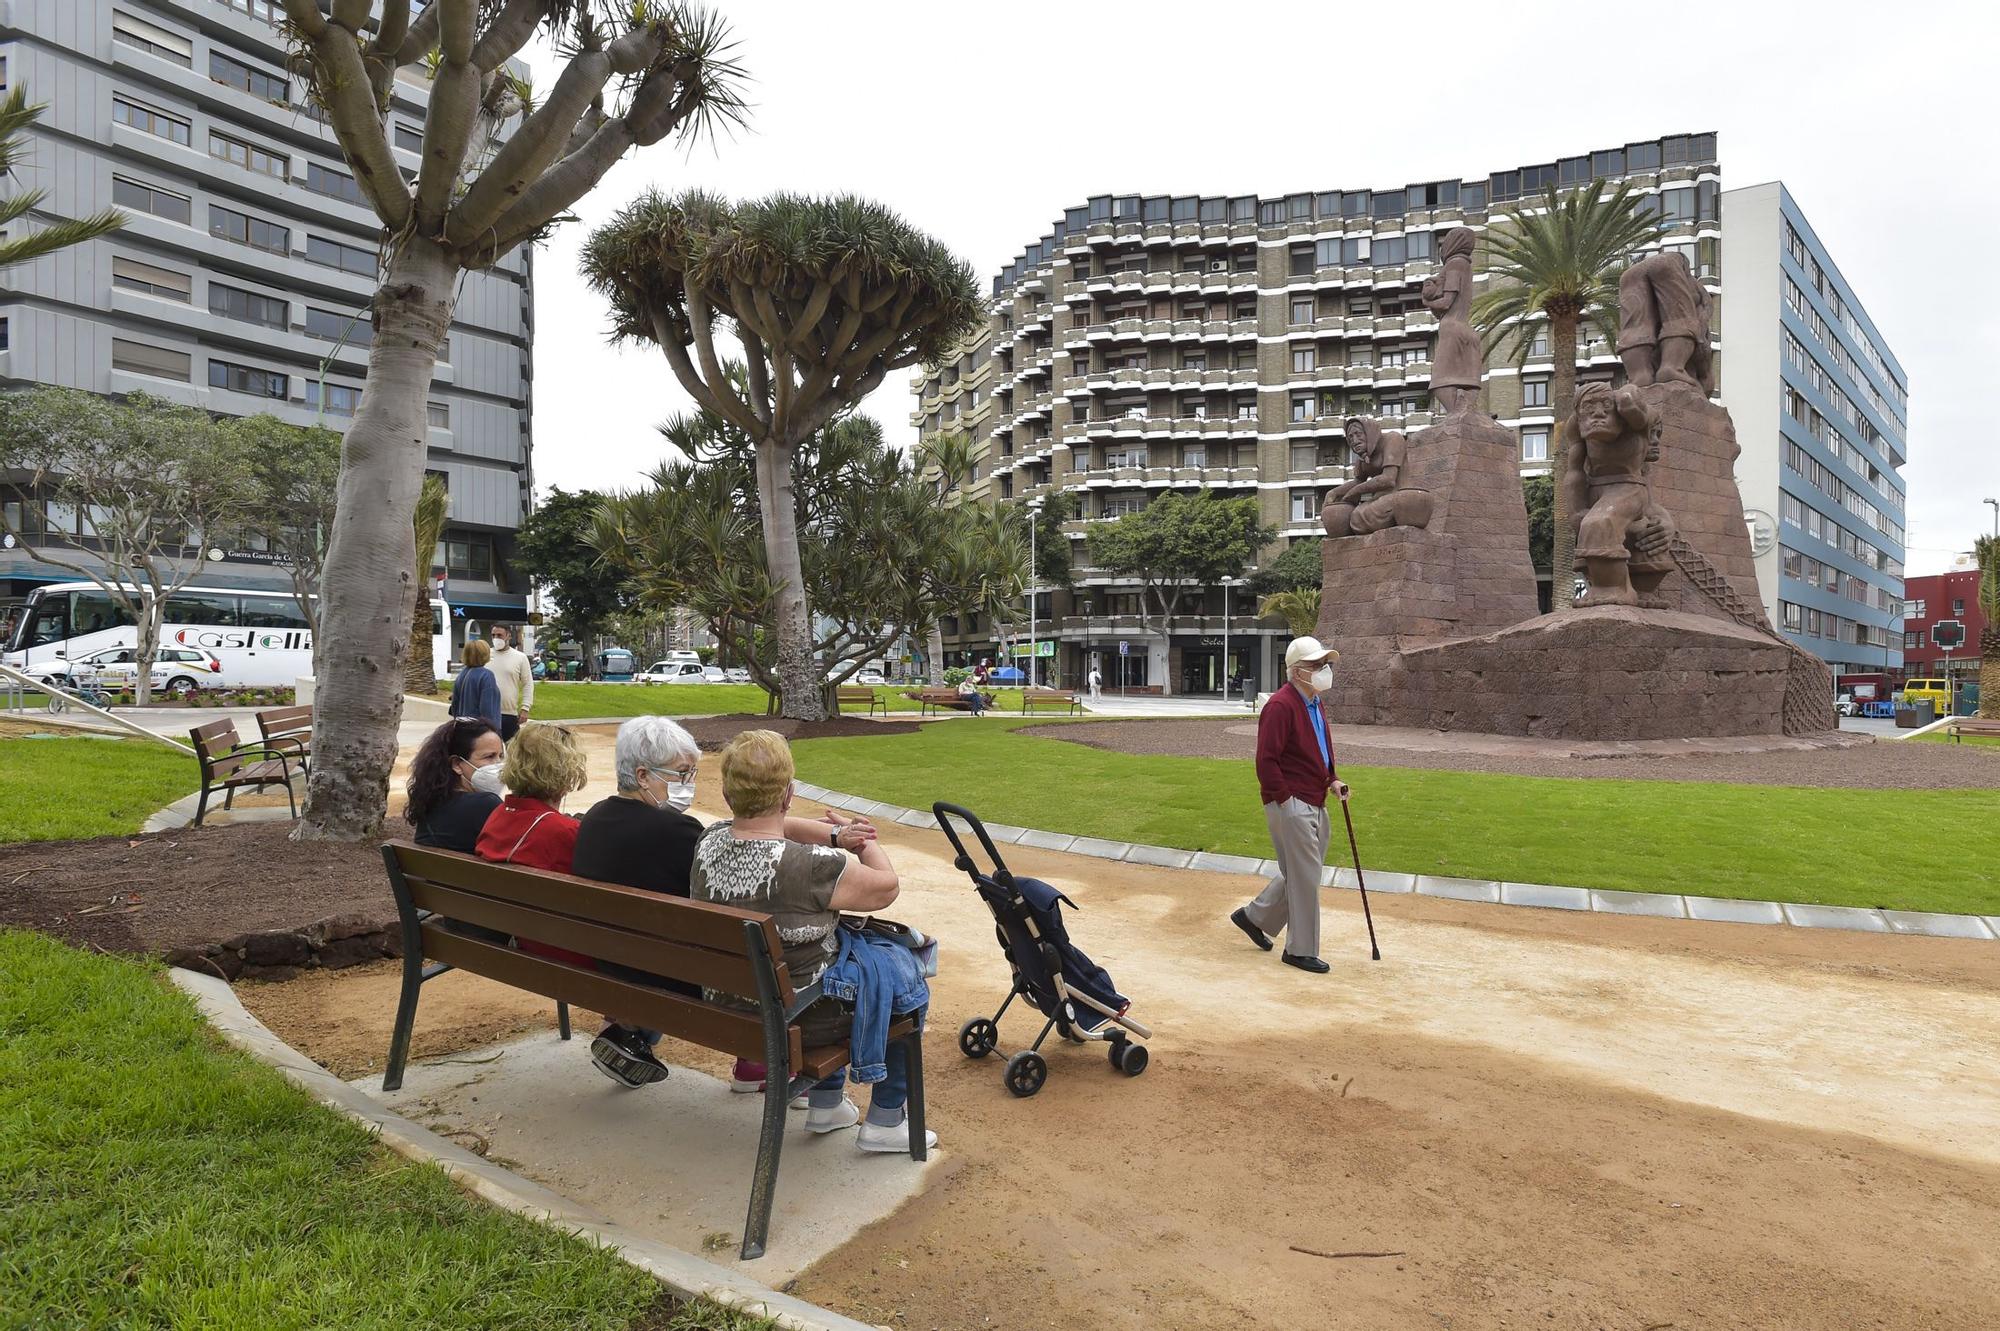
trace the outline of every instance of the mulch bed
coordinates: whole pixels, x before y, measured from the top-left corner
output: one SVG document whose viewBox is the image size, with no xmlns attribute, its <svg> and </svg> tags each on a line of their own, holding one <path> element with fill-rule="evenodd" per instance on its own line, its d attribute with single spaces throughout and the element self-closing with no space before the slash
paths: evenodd
<svg viewBox="0 0 2000 1331">
<path fill-rule="evenodd" d="M 683 724 L 704 752 L 716 752 L 742 730 L 770 729 L 791 741 L 820 738 L 865 737 L 913 733 L 920 727 L 916 721 L 879 721 L 848 717 L 815 722 L 807 722 L 755 715 L 728 715 L 686 720 Z"/>
<path fill-rule="evenodd" d="M 263 822 L 77 841 L 24 843 L 0 847 L 0 927 L 32 928 L 79 946 L 114 952 L 161 955 L 173 964 L 212 971 L 232 980 L 245 973 L 276 977 L 304 967 L 338 967 L 400 954 L 395 911 L 377 843 L 292 842 L 290 822 Z M 399 819 L 390 825 L 398 835 L 408 831 Z"/>
</svg>

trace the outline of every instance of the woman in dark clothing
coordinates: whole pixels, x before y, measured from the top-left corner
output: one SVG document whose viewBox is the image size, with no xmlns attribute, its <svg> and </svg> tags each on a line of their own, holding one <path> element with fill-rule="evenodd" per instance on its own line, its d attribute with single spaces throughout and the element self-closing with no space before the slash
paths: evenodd
<svg viewBox="0 0 2000 1331">
<path fill-rule="evenodd" d="M 413 759 L 407 784 L 405 816 L 414 829 L 416 843 L 471 854 L 488 815 L 500 804 L 503 791 L 499 778 L 505 751 L 496 729 L 481 719 L 456 717 L 437 728 L 425 741 Z"/>
<path fill-rule="evenodd" d="M 500 695 L 497 681 L 487 664 L 491 658 L 491 649 L 484 640 L 473 638 L 466 641 L 462 654 L 463 668 L 454 681 L 447 712 L 454 718 L 475 718 L 483 721 L 497 731 L 501 724 Z"/>
</svg>

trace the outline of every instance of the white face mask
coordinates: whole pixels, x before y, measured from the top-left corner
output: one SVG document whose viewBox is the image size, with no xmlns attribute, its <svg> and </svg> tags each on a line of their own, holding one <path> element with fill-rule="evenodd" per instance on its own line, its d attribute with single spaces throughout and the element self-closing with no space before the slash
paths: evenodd
<svg viewBox="0 0 2000 1331">
<path fill-rule="evenodd" d="M 1323 665 L 1313 672 L 1308 679 L 1316 692 L 1324 692 L 1330 689 L 1333 679 L 1332 667 Z"/>
<path fill-rule="evenodd" d="M 676 811 L 685 813 L 691 806 L 695 795 L 695 784 L 691 782 L 669 782 L 668 787 L 668 805 Z"/>
<path fill-rule="evenodd" d="M 470 782 L 474 790 L 499 796 L 504 796 L 504 788 L 501 776 L 504 762 L 498 762 L 484 766 L 475 768 L 470 776 Z"/>
</svg>

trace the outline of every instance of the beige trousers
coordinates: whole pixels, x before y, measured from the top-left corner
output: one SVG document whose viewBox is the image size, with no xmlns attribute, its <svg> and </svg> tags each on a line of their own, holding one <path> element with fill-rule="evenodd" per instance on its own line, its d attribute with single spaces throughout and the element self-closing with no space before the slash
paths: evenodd
<svg viewBox="0 0 2000 1331">
<path fill-rule="evenodd" d="M 1263 807 L 1280 871 L 1245 909 L 1246 916 L 1259 930 L 1274 936 L 1285 930 L 1284 951 L 1296 956 L 1319 956 L 1320 896 L 1322 872 L 1330 836 L 1330 817 L 1327 810 L 1293 798 Z"/>
</svg>

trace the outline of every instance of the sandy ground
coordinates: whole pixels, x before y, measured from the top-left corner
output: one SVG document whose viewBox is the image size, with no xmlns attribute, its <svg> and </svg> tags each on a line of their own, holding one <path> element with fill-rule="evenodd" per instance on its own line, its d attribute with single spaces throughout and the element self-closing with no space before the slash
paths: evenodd
<svg viewBox="0 0 2000 1331">
<path fill-rule="evenodd" d="M 1562 742 L 1491 736 L 1484 747 L 1433 732 L 1397 732 L 1403 743 L 1382 744 L 1380 727 L 1333 726 L 1333 738 L 1342 764 L 1396 766 L 1554 777 L 1604 777 L 1635 780 L 1725 782 L 1797 786 L 1887 789 L 2000 789 L 2000 749 L 1978 746 L 1857 739 L 1838 746 L 1783 748 L 1754 752 L 1621 754 L 1604 745 L 1602 754 L 1585 754 Z M 1254 756 L 1255 720 L 1228 718 L 1134 720 L 1030 727 L 1026 734 L 1125 753 L 1250 759 Z"/>
<path fill-rule="evenodd" d="M 1851 1327 L 1988 1329 L 2000 1323 L 2000 958 L 1992 943 L 1566 914 L 1396 896 L 1375 901 L 1385 961 L 1369 964 L 1354 896 L 1327 892 L 1329 977 L 1306 976 L 1253 949 L 1222 917 L 1254 884 L 1240 877 L 1156 870 L 1007 847 L 1011 868 L 1053 880 L 1081 903 L 1071 933 L 1111 971 L 1156 1032 L 1152 1066 L 1137 1080 L 1113 1072 L 1098 1046 L 1051 1046 L 1049 1083 L 1032 1101 L 1003 1091 L 998 1060 L 968 1061 L 953 1048 L 959 1022 L 995 1008 L 1009 981 L 988 918 L 935 832 L 884 831 L 907 886 L 894 911 L 946 940 L 927 1059 L 933 1118 L 949 1158 L 929 1190 L 802 1275 L 794 1292 L 867 1321 L 911 1328 L 1555 1328 L 1561 1331 Z M 283 1037 L 350 1077 L 378 1067 L 394 1007 L 394 967 L 373 967 L 242 989 L 247 1004 Z M 474 978 L 451 974 L 428 986 L 416 1029 L 419 1056 L 463 1049 L 553 1023 L 547 1004 Z M 1017 1004 L 1001 1028 L 1009 1052 L 1036 1031 Z M 719 781 L 708 760 L 698 810 L 713 815 Z M 593 796 L 606 755 L 593 743 Z M 673 1054 L 715 1072 L 720 1059 Z"/>
</svg>

